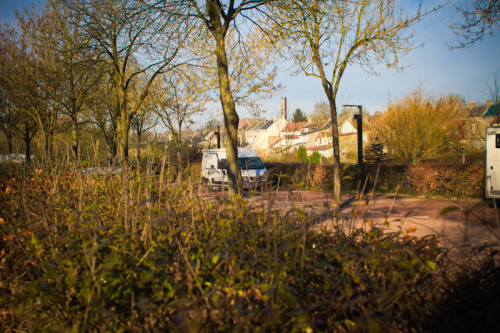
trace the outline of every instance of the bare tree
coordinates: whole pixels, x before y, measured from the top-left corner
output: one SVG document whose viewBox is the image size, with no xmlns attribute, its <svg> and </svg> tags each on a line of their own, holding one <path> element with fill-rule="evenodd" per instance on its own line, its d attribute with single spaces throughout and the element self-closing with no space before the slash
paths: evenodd
<svg viewBox="0 0 500 333">
<path fill-rule="evenodd" d="M 217 70 L 218 84 L 223 113 L 223 119 L 226 135 L 226 146 L 228 165 L 228 179 L 229 191 L 233 195 L 241 191 L 241 179 L 237 153 L 238 139 L 237 133 L 239 118 L 233 93 L 230 66 L 230 59 L 236 50 L 228 48 L 227 40 L 228 34 L 233 27 L 241 31 L 247 21 L 253 21 L 252 14 L 268 1 L 264 0 L 242 0 L 238 2 L 233 1 L 209 0 L 198 1 L 194 0 L 178 0 L 166 2 L 155 1 L 164 11 L 166 16 L 175 15 L 192 18 L 199 29 L 199 38 L 211 38 L 214 44 L 213 57 Z M 238 44 L 240 46 L 244 44 L 243 42 Z M 228 49 L 230 53 L 228 58 Z"/>
<path fill-rule="evenodd" d="M 5 135 L 8 146 L 8 152 L 11 153 L 13 152 L 13 140 L 15 136 L 16 132 L 16 127 L 19 121 L 19 119 L 15 111 L 15 106 L 11 101 L 7 87 L 3 82 L 0 74 L 0 129 Z M 2 62 L 0 59 L 0 64 Z"/>
<path fill-rule="evenodd" d="M 75 160 L 80 161 L 80 129 L 88 120 L 84 113 L 86 109 L 85 104 L 98 81 L 102 78 L 102 72 L 92 59 L 93 55 L 89 50 L 85 39 L 82 34 L 82 29 L 75 23 L 75 17 L 71 15 L 67 8 L 63 6 L 60 0 L 49 0 L 44 8 L 39 11 L 26 9 L 23 15 L 19 15 L 19 21 L 24 36 L 29 39 L 32 49 L 42 56 L 44 60 L 43 66 L 39 72 L 54 109 L 58 108 L 64 114 L 70 118 L 72 126 L 72 147 Z"/>
<path fill-rule="evenodd" d="M 311 116 L 311 117 L 315 123 L 319 126 L 323 125 L 327 121 L 330 119 L 330 107 L 328 103 L 322 102 L 317 102 L 319 103 L 315 103 Z"/>
<path fill-rule="evenodd" d="M 153 85 L 152 90 L 142 104 L 141 108 L 139 110 L 133 117 L 131 120 L 131 127 L 136 135 L 137 141 L 137 153 L 136 151 L 137 162 L 140 163 L 141 161 L 141 148 L 143 136 L 146 132 L 154 128 L 159 122 L 159 118 L 155 111 L 157 107 L 155 104 L 156 103 L 154 89 L 155 85 Z M 135 90 L 139 91 L 140 89 Z"/>
<path fill-rule="evenodd" d="M 273 33 L 282 52 L 295 62 L 298 71 L 320 79 L 329 104 L 332 128 L 334 159 L 334 202 L 341 203 L 341 177 L 339 142 L 339 134 L 337 125 L 337 95 L 341 80 L 346 70 L 352 65 L 359 65 L 368 72 L 374 72 L 374 64 L 385 64 L 389 67 L 398 68 L 398 60 L 400 55 L 408 53 L 414 46 L 412 42 L 412 34 L 409 30 L 422 16 L 420 10 L 411 15 L 406 15 L 402 10 L 396 9 L 396 0 L 354 0 L 348 1 L 298 0 L 282 1 L 278 0 L 271 3 L 270 8 L 274 25 Z"/>
<path fill-rule="evenodd" d="M 125 162 L 128 158 L 128 149 L 130 121 L 138 111 L 147 95 L 150 87 L 158 75 L 170 70 L 178 65 L 179 53 L 188 34 L 189 27 L 177 16 L 171 16 L 161 15 L 151 10 L 143 1 L 123 0 L 102 1 L 86 0 L 66 0 L 65 3 L 76 17 L 85 37 L 98 54 L 98 59 L 108 65 L 108 73 L 111 79 L 115 101 L 115 108 L 119 121 L 118 134 L 121 160 Z M 130 107 L 130 97 L 128 93 L 132 82 L 138 76 L 146 76 L 146 84 Z"/>
<path fill-rule="evenodd" d="M 190 122 L 192 117 L 204 111 L 205 105 L 208 101 L 205 89 L 201 86 L 199 81 L 193 75 L 189 75 L 189 68 L 185 65 L 183 72 L 173 73 L 168 77 L 163 75 L 161 82 L 161 86 L 155 89 L 155 109 L 158 116 L 164 125 L 172 134 L 177 157 L 178 176 L 181 177 L 183 170 L 182 152 L 181 148 L 183 140 L 182 133 L 184 127 Z"/>
<path fill-rule="evenodd" d="M 87 102 L 87 104 L 90 110 L 91 124 L 104 139 L 109 149 L 110 154 L 109 162 L 114 165 L 118 151 L 118 123 L 120 114 L 116 112 L 116 106 L 112 88 L 109 82 L 104 81 L 94 87 L 92 94 Z"/>
<path fill-rule="evenodd" d="M 499 104 L 500 102 L 500 84 L 497 76 L 495 73 L 494 77 L 493 84 L 491 87 L 489 84 L 487 85 L 488 89 L 488 93 L 489 97 L 495 104 Z"/>
<path fill-rule="evenodd" d="M 486 34 L 493 34 L 500 26 L 500 0 L 461 0 L 455 3 L 454 6 L 461 16 L 461 20 L 456 20 L 449 26 L 455 33 L 455 37 L 458 44 L 452 47 L 457 48 L 469 47 L 478 41 L 482 40 Z"/>
<path fill-rule="evenodd" d="M 226 39 L 227 49 L 231 52 L 228 58 L 228 67 L 231 91 L 236 107 L 244 107 L 252 114 L 258 117 L 263 111 L 259 102 L 263 99 L 269 98 L 282 89 L 281 84 L 275 84 L 275 79 L 277 75 L 277 67 L 273 65 L 278 60 L 270 42 L 261 29 L 252 29 L 242 37 L 242 32 L 232 27 L 228 32 Z M 201 58 L 196 64 L 196 69 L 191 71 L 200 82 L 200 86 L 211 93 L 215 92 L 219 96 L 220 91 L 217 66 L 213 59 L 216 48 L 214 40 L 197 38 L 190 44 L 189 52 L 200 56 Z"/>
<path fill-rule="evenodd" d="M 34 67 L 35 60 L 33 56 L 29 51 L 29 47 L 22 35 L 18 35 L 14 29 L 7 27 L 0 30 L 0 83 L 5 94 L 4 97 L 8 102 L 10 107 L 9 111 L 17 120 L 14 124 L 15 128 L 21 135 L 25 143 L 25 153 L 26 161 L 29 162 L 31 157 L 31 142 L 38 130 L 45 124 L 47 107 L 41 87 L 38 83 Z"/>
</svg>

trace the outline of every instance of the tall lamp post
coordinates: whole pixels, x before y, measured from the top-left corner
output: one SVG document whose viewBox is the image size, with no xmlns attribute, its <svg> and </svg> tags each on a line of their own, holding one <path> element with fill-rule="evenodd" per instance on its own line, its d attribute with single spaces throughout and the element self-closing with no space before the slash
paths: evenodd
<svg viewBox="0 0 500 333">
<path fill-rule="evenodd" d="M 217 132 L 214 133 L 217 135 L 217 148 L 220 149 L 220 136 L 221 138 L 220 126 L 217 126 Z"/>
<path fill-rule="evenodd" d="M 216 126 L 207 126 L 210 127 L 217 128 L 217 131 L 214 131 L 214 133 L 217 137 L 217 149 L 220 149 L 220 144 L 221 146 L 220 141 L 221 135 L 220 126 L 218 125 Z"/>
<path fill-rule="evenodd" d="M 354 119 L 357 120 L 357 132 L 358 152 L 358 163 L 359 165 L 363 164 L 363 141 L 362 130 L 363 132 L 362 125 L 362 105 L 342 105 L 345 107 L 357 107 L 359 113 L 354 115 Z"/>
</svg>

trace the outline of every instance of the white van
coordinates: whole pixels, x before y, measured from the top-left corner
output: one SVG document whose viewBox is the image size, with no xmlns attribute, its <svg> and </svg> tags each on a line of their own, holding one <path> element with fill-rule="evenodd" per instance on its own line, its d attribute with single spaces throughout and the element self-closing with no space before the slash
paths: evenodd
<svg viewBox="0 0 500 333">
<path fill-rule="evenodd" d="M 491 199 L 500 199 L 500 127 L 487 127 L 486 130 L 486 152 L 485 175 L 485 197 Z"/>
<path fill-rule="evenodd" d="M 228 186 L 227 161 L 226 149 L 209 149 L 204 152 L 202 160 L 202 184 L 213 187 Z M 261 187 L 265 181 L 267 172 L 267 169 L 256 152 L 251 148 L 238 148 L 238 158 L 243 186 L 246 189 L 253 189 Z"/>
</svg>

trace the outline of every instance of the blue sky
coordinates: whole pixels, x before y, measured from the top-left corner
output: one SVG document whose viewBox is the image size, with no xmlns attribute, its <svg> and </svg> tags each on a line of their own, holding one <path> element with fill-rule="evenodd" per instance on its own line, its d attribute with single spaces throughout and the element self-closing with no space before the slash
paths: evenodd
<svg viewBox="0 0 500 333">
<path fill-rule="evenodd" d="M 340 84 L 337 104 L 361 104 L 367 112 L 383 111 L 389 99 L 400 98 L 420 86 L 429 93 L 435 96 L 452 93 L 460 94 L 467 100 L 474 100 L 480 103 L 484 102 L 487 85 L 492 86 L 495 74 L 500 78 L 500 31 L 493 36 L 489 36 L 469 49 L 450 50 L 446 42 L 453 43 L 453 35 L 447 26 L 457 15 L 452 6 L 448 6 L 436 13 L 427 17 L 415 27 L 415 39 L 416 43 L 425 42 L 424 46 L 415 50 L 408 55 L 400 59 L 400 64 L 407 67 L 403 72 L 389 71 L 382 66 L 378 68 L 379 76 L 368 75 L 358 67 L 352 67 L 347 70 Z M 278 68 L 283 68 L 278 77 L 278 81 L 286 88 L 273 98 L 262 102 L 263 108 L 268 111 L 262 116 L 269 118 L 279 116 L 280 97 L 288 97 L 289 115 L 298 107 L 307 113 L 311 112 L 316 102 L 327 101 L 318 78 L 309 78 L 302 75 L 291 77 L 284 64 L 280 64 Z M 31 5 L 31 0 L 0 0 L 0 22 L 15 23 L 14 10 L 21 10 L 26 5 Z M 445 0 L 427 0 L 422 4 L 432 6 Z M 249 117 L 247 110 L 238 110 L 240 117 Z M 402 4 L 414 5 L 414 0 L 401 0 Z M 217 110 L 212 110 L 209 114 L 215 115 Z"/>
</svg>

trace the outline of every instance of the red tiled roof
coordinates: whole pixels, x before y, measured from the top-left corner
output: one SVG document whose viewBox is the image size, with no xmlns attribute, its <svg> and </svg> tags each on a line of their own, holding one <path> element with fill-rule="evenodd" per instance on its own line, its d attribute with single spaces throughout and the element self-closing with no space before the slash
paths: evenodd
<svg viewBox="0 0 500 333">
<path fill-rule="evenodd" d="M 323 145 L 319 146 L 315 146 L 307 148 L 308 151 L 324 151 L 329 150 L 333 148 L 331 145 Z"/>
<path fill-rule="evenodd" d="M 299 122 L 295 123 L 288 123 L 282 131 L 283 132 L 294 132 L 298 131 L 304 127 L 305 125 L 306 127 L 307 122 Z"/>
</svg>

